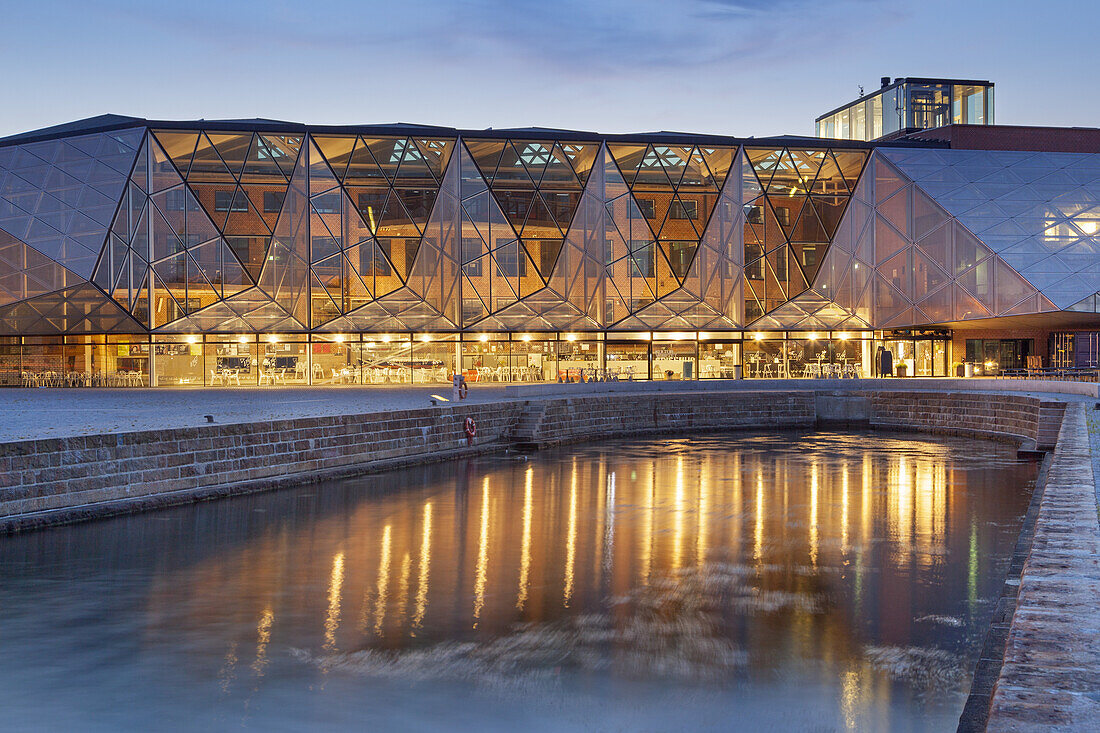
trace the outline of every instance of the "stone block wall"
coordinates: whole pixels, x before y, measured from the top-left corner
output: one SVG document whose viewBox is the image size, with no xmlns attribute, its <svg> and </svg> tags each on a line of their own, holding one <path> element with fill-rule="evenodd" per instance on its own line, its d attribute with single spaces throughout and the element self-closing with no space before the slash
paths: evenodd
<svg viewBox="0 0 1100 733">
<path fill-rule="evenodd" d="M 392 465 L 413 460 L 439 459 L 494 448 L 518 416 L 518 404 L 481 404 L 358 415 L 307 418 L 246 424 L 215 425 L 171 431 L 149 431 L 26 441 L 0 444 L 0 517 L 191 491 L 199 499 L 203 489 L 238 483 L 241 491 L 272 488 L 286 482 L 280 479 L 302 480 L 313 474 L 337 473 L 354 466 Z M 474 418 L 479 428 L 474 446 L 467 448 L 463 425 L 467 415 Z"/>
<path fill-rule="evenodd" d="M 538 442 L 557 443 L 627 435 L 745 429 L 813 428 L 817 421 L 817 392 L 810 390 L 661 393 L 596 394 L 479 404 L 468 404 L 361 415 L 333 416 L 180 429 L 38 440 L 0 444 L 0 531 L 285 486 L 379 470 L 396 465 L 441 460 L 499 449 L 512 434 L 526 410 L 545 408 L 538 432 Z M 1010 395 L 898 391 L 870 393 L 872 426 L 982 436 L 1033 443 L 1038 433 L 1039 399 Z M 462 426 L 467 415 L 477 421 L 478 433 L 473 446 L 467 446 Z"/>
<path fill-rule="evenodd" d="M 922 430 L 937 433 L 967 435 L 1027 442 L 1033 447 L 1038 436 L 1039 418 L 1041 399 L 1008 394 L 952 393 L 883 391 L 871 393 L 871 425 L 875 427 Z"/>
<path fill-rule="evenodd" d="M 809 391 L 795 392 L 669 393 L 599 395 L 548 400 L 540 431 L 541 441 L 548 443 L 562 443 L 598 436 L 628 435 L 661 432 L 690 432 L 695 430 L 754 429 L 793 427 L 813 428 L 815 422 L 814 393 Z"/>
</svg>

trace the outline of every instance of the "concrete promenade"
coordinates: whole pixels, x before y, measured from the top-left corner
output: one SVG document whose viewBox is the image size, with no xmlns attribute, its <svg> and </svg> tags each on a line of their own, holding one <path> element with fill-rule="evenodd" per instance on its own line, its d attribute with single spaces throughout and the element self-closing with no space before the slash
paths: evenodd
<svg viewBox="0 0 1100 733">
<path fill-rule="evenodd" d="M 1100 731 L 1100 530 L 1085 405 L 1072 403 L 1067 409 L 1047 477 L 1030 552 L 1023 569 L 1000 675 L 994 690 L 988 726 L 988 731 Z"/>
<path fill-rule="evenodd" d="M 431 394 L 451 397 L 450 385 L 278 387 L 68 389 L 64 388 L 0 389 L 0 442 L 197 427 L 208 424 L 204 416 L 212 414 L 215 423 L 220 425 L 418 409 L 431 406 Z M 1097 398 L 1097 383 L 989 379 L 906 379 L 731 380 L 631 382 L 574 384 L 472 384 L 466 405 L 538 398 L 627 393 L 761 391 L 822 391 L 915 390 L 965 392 L 1009 392 L 1067 401 Z"/>
</svg>

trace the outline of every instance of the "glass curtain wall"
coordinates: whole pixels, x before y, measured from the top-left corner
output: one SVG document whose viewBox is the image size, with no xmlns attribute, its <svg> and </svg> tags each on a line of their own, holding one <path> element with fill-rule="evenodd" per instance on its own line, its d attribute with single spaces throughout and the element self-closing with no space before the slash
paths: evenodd
<svg viewBox="0 0 1100 733">
<path fill-rule="evenodd" d="M 948 377 L 949 337 L 945 335 L 888 336 L 876 342 L 872 369 L 875 376 L 914 377 Z M 887 372 L 882 371 L 882 350 L 890 353 L 891 370 Z"/>
<path fill-rule="evenodd" d="M 872 332 L 769 332 L 742 333 L 738 332 L 623 332 L 606 341 L 597 333 L 444 334 L 289 334 L 155 335 L 151 341 L 119 336 L 22 337 L 0 342 L 0 373 L 9 385 L 76 387 L 100 386 L 123 387 L 155 386 L 198 387 L 450 383 L 457 367 L 470 383 L 536 382 L 610 380 L 627 381 L 756 378 L 858 377 L 875 375 L 874 347 L 889 348 L 896 364 L 904 363 L 907 375 L 942 376 L 947 374 L 948 335 L 896 336 L 874 340 Z"/>
</svg>

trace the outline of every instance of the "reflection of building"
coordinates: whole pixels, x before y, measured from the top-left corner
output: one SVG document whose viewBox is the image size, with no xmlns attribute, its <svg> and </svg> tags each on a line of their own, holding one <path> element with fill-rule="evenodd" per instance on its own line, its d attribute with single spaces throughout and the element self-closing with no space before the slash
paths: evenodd
<svg viewBox="0 0 1100 733">
<path fill-rule="evenodd" d="M 883 77 L 881 88 L 816 119 L 816 128 L 818 137 L 870 141 L 903 133 L 942 127 L 950 124 L 969 125 L 994 125 L 994 85 L 987 81 L 916 78 L 898 78 L 891 81 L 889 77 Z"/>
<path fill-rule="evenodd" d="M 262 120 L 163 122 L 108 116 L 0 140 L 0 369 L 8 384 L 258 384 L 446 381 L 457 368 L 479 380 L 552 380 L 584 376 L 700 378 L 759 376 L 871 375 L 871 354 L 884 345 L 911 375 L 942 375 L 966 357 L 1004 369 L 1027 356 L 1065 354 L 1065 333 L 1095 326 L 1100 277 L 1100 154 L 1054 152 L 1072 133 L 1076 150 L 1100 148 L 1083 130 L 1057 130 L 1039 135 L 1016 128 L 953 126 L 883 143 L 788 137 L 749 140 L 667 133 L 615 136 L 541 129 L 470 131 L 414 126 L 331 128 Z"/>
</svg>

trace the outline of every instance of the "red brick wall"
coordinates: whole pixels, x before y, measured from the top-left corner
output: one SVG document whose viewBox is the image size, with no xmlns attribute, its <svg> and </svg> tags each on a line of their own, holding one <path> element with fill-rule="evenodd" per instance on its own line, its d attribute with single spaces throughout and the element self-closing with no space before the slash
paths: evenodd
<svg viewBox="0 0 1100 733">
<path fill-rule="evenodd" d="M 1100 128 L 1081 128 L 987 125 L 953 125 L 911 133 L 906 139 L 948 142 L 952 149 L 1041 151 L 1049 152 L 1077 152 L 1100 153 Z"/>
</svg>

